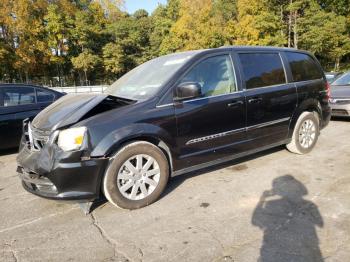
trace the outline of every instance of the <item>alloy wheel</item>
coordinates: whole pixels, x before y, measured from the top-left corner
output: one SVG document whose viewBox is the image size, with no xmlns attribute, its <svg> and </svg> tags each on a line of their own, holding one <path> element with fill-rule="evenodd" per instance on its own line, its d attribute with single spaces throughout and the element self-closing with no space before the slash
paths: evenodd
<svg viewBox="0 0 350 262">
<path fill-rule="evenodd" d="M 306 149 L 311 147 L 313 144 L 315 140 L 316 136 L 316 128 L 315 123 L 310 119 L 308 119 L 304 121 L 300 128 L 299 133 L 299 142 L 302 147 Z"/>
<path fill-rule="evenodd" d="M 148 155 L 144 154 L 140 154 L 133 156 L 123 163 L 121 167 L 118 172 L 117 181 L 118 188 L 121 194 L 128 199 L 133 200 L 140 200 L 145 198 L 151 194 L 155 190 L 158 185 L 160 178 L 160 172 L 159 165 L 156 160 L 152 157 Z"/>
</svg>

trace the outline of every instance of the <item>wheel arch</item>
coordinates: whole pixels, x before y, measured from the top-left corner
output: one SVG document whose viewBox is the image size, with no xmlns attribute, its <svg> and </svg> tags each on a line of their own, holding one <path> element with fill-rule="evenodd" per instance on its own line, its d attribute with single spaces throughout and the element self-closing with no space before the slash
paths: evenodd
<svg viewBox="0 0 350 262">
<path fill-rule="evenodd" d="M 317 114 L 317 117 L 319 121 L 319 125 L 322 118 L 322 110 L 320 102 L 316 99 L 306 99 L 308 100 L 304 100 L 296 109 L 292 117 L 290 122 L 289 129 L 288 138 L 290 138 L 292 137 L 295 126 L 300 116 L 303 112 L 313 112 Z"/>
<path fill-rule="evenodd" d="M 125 139 L 113 147 L 107 156 L 107 157 L 111 157 L 112 155 L 116 153 L 122 148 L 128 144 L 135 142 L 147 142 L 159 147 L 166 157 L 170 168 L 171 173 L 173 169 L 173 157 L 170 149 L 166 142 L 165 142 L 161 139 L 160 138 L 153 135 L 137 135 Z"/>
<path fill-rule="evenodd" d="M 164 129 L 159 126 L 157 126 L 150 124 L 138 123 L 140 124 L 135 124 L 118 129 L 115 130 L 102 139 L 100 142 L 91 153 L 91 157 L 102 157 L 109 158 L 119 151 L 123 147 L 127 144 L 137 141 L 145 141 L 150 143 L 160 148 L 167 158 L 169 163 L 170 170 L 173 171 L 173 162 L 174 156 L 173 152 L 170 148 L 174 148 L 174 140 L 170 134 Z"/>
</svg>

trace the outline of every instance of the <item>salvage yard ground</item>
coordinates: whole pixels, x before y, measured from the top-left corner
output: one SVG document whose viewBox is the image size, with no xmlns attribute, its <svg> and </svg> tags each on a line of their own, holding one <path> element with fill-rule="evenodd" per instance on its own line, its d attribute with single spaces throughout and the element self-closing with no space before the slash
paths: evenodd
<svg viewBox="0 0 350 262">
<path fill-rule="evenodd" d="M 318 261 L 321 256 L 327 261 L 349 261 L 350 253 L 350 121 L 337 120 L 332 122 L 323 132 L 314 151 L 308 155 L 302 156 L 291 154 L 282 147 L 200 172 L 172 179 L 166 192 L 159 201 L 148 207 L 133 211 L 122 210 L 105 203 L 96 208 L 91 215 L 85 216 L 78 205 L 42 199 L 23 191 L 16 173 L 15 153 L 3 152 L 0 157 L 0 261 L 216 261 L 257 261 L 260 255 L 263 261 Z"/>
</svg>

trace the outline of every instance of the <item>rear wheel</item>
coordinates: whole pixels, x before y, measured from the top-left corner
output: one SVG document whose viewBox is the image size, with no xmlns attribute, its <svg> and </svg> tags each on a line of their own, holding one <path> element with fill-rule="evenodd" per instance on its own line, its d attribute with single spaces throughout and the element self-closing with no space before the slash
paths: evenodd
<svg viewBox="0 0 350 262">
<path fill-rule="evenodd" d="M 147 142 L 139 141 L 128 144 L 124 147 L 113 157 L 105 175 L 103 183 L 103 190 L 106 197 L 109 201 L 116 206 L 127 209 L 135 209 L 143 207 L 153 203 L 158 199 L 165 188 L 169 177 L 169 168 L 167 159 L 162 151 L 154 145 Z"/>
<path fill-rule="evenodd" d="M 319 134 L 319 119 L 314 113 L 310 112 L 303 112 L 300 116 L 296 124 L 293 132 L 292 141 L 287 145 L 287 149 L 292 152 L 298 154 L 306 154 L 312 151 L 317 142 Z"/>
</svg>

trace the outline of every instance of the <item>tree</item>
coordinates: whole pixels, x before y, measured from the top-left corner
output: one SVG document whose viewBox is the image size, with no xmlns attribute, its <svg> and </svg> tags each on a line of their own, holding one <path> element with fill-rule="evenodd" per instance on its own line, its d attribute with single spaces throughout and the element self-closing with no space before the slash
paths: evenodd
<svg viewBox="0 0 350 262">
<path fill-rule="evenodd" d="M 152 57 L 154 57 L 168 53 L 170 49 L 168 43 L 170 40 L 169 34 L 171 29 L 177 20 L 179 16 L 179 0 L 169 0 L 167 5 L 159 5 L 157 9 L 153 13 L 151 19 L 152 26 L 152 30 L 150 34 L 150 46 Z"/>
<path fill-rule="evenodd" d="M 51 50 L 51 53 L 49 57 L 50 62 L 57 66 L 57 71 L 59 79 L 59 83 L 62 84 L 61 79 L 61 67 L 66 61 L 65 57 L 67 54 L 69 49 L 68 44 L 70 37 L 70 33 L 68 29 L 72 27 L 72 19 L 66 16 L 66 13 L 62 12 L 62 9 L 56 4 L 50 4 L 47 9 L 47 13 L 44 18 L 46 20 L 46 24 L 45 28 L 47 33 L 47 42 L 48 46 Z"/>
<path fill-rule="evenodd" d="M 16 59 L 13 66 L 20 72 L 20 78 L 24 72 L 26 79 L 28 83 L 30 74 L 40 71 L 40 67 L 42 68 L 48 62 L 44 60 L 48 51 L 47 44 L 45 40 L 45 32 L 43 20 L 45 10 L 47 6 L 47 1 L 43 0 L 34 1 L 18 0 L 19 1 L 14 1 L 11 10 L 11 16 L 13 20 L 11 23 L 14 31 L 13 38 L 15 49 L 14 51 Z"/>
<path fill-rule="evenodd" d="M 281 22 L 280 17 L 269 9 L 268 5 L 265 1 L 253 0 L 237 0 L 237 9 L 238 11 L 237 20 L 231 20 L 227 27 L 228 34 L 230 37 L 230 43 L 238 45 L 272 45 L 283 46 L 285 42 L 284 36 L 281 32 L 283 25 Z"/>
<path fill-rule="evenodd" d="M 222 29 L 220 21 L 216 20 L 213 11 L 213 2 L 210 0 L 183 0 L 180 1 L 179 18 L 172 27 L 169 35 L 165 38 L 161 48 L 167 52 L 171 52 L 183 50 L 189 50 L 205 48 L 211 48 L 221 46 L 226 42 L 222 34 Z"/>
<path fill-rule="evenodd" d="M 105 68 L 108 72 L 112 73 L 115 75 L 119 76 L 126 72 L 129 68 L 134 66 L 134 61 L 132 60 L 127 56 L 125 56 L 123 48 L 121 45 L 114 43 L 108 43 L 103 49 L 103 60 Z"/>
<path fill-rule="evenodd" d="M 57 75 L 68 83 L 74 82 L 83 73 L 92 82 L 99 80 L 105 81 L 122 75 L 141 63 L 160 55 L 186 50 L 218 47 L 224 45 L 267 45 L 286 46 L 305 49 L 314 53 L 324 65 L 334 64 L 335 69 L 350 61 L 349 43 L 350 35 L 350 0 L 168 0 L 166 4 L 158 6 L 151 15 L 144 10 L 137 10 L 133 15 L 119 10 L 124 0 L 1 0 L 0 5 L 0 79 L 7 81 L 17 80 L 41 82 L 55 79 Z"/>
<path fill-rule="evenodd" d="M 91 51 L 87 50 L 84 50 L 84 51 L 77 56 L 78 57 L 73 57 L 71 60 L 73 65 L 75 69 L 80 70 L 82 70 L 84 73 L 85 79 L 85 83 L 88 84 L 88 78 L 87 74 L 91 71 L 101 62 L 99 56 L 92 54 Z"/>
<path fill-rule="evenodd" d="M 314 53 L 318 56 L 327 58 L 332 60 L 334 64 L 334 69 L 335 71 L 339 70 L 340 62 L 345 55 L 350 54 L 350 40 L 347 34 L 347 22 L 345 17 L 336 14 L 332 12 L 327 12 L 321 9 L 317 3 L 313 3 L 311 7 L 305 11 L 303 18 L 300 19 L 300 37 L 301 47 Z"/>
</svg>

